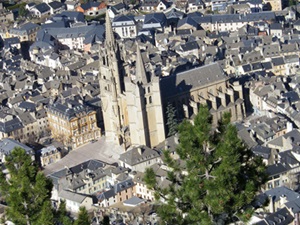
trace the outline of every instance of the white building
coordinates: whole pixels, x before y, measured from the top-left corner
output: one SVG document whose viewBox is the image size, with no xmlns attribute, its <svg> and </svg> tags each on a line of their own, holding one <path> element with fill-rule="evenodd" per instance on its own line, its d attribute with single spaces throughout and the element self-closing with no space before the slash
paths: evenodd
<svg viewBox="0 0 300 225">
<path fill-rule="evenodd" d="M 121 15 L 122 16 L 115 17 L 112 23 L 112 27 L 114 32 L 115 32 L 122 38 L 135 38 L 137 34 L 137 26 L 133 16 Z"/>
<path fill-rule="evenodd" d="M 78 213 L 80 208 L 81 207 L 85 207 L 87 211 L 91 209 L 93 205 L 93 199 L 90 197 L 82 194 L 71 192 L 66 190 L 62 190 L 59 194 L 59 199 L 65 201 L 66 205 L 66 210 L 71 212 L 74 213 Z"/>
</svg>

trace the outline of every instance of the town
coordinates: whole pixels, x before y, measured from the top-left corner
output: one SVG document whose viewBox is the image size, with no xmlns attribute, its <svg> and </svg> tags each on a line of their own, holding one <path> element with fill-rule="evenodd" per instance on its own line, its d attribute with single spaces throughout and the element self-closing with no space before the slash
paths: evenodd
<svg viewBox="0 0 300 225">
<path fill-rule="evenodd" d="M 46 0 L 40 1 L 11 0 L 0 3 L 0 157 L 4 174 L 6 157 L 17 147 L 23 148 L 53 184 L 51 199 L 52 207 L 57 209 L 63 201 L 71 218 L 77 218 L 80 208 L 85 207 L 90 216 L 90 225 L 102 224 L 103 218 L 108 215 L 109 224 L 153 225 L 165 224 L 156 211 L 160 201 L 156 197 L 156 191 L 147 185 L 144 178 L 148 168 L 155 172 L 156 188 L 163 189 L 172 184 L 169 176 L 170 169 L 165 162 L 164 151 L 168 151 L 172 159 L 181 161 L 176 149 L 180 144 L 180 137 L 174 127 L 183 121 L 193 121 L 202 106 L 207 106 L 212 117 L 212 126 L 216 127 L 226 112 L 231 114 L 230 122 L 236 126 L 238 136 L 252 153 L 261 158 L 266 168 L 267 182 L 256 192 L 259 206 L 246 224 L 273 225 L 300 224 L 300 25 L 300 6 L 297 1 L 273 0 L 148 0 L 102 1 L 76 0 L 58 1 Z M 1 200 L 1 215 L 5 219 L 5 209 L 10 206 Z M 7 219 L 4 224 L 14 224 Z M 240 220 L 234 224 L 245 224 Z"/>
</svg>

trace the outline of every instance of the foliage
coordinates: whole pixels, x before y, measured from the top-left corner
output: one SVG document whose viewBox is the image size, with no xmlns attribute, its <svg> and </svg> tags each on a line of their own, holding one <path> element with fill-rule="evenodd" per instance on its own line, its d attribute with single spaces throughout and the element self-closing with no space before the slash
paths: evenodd
<svg viewBox="0 0 300 225">
<path fill-rule="evenodd" d="M 24 9 L 27 3 L 25 2 L 23 2 L 19 4 L 14 4 L 10 6 L 7 7 L 8 10 L 12 10 L 17 9 L 21 7 L 24 7 Z"/>
<path fill-rule="evenodd" d="M 110 221 L 109 216 L 105 215 L 107 216 L 104 216 L 102 223 L 102 225 L 110 225 Z"/>
<path fill-rule="evenodd" d="M 248 220 L 253 212 L 251 204 L 256 194 L 260 187 L 266 180 L 265 166 L 263 164 L 261 159 L 254 156 L 251 150 L 247 149 L 237 135 L 237 131 L 234 125 L 230 124 L 230 115 L 224 114 L 223 118 L 220 122 L 216 131 L 212 132 L 212 123 L 211 116 L 207 107 L 201 106 L 199 113 L 195 118 L 193 124 L 187 121 L 183 121 L 179 127 L 179 145 L 176 151 L 180 158 L 181 163 L 171 157 L 168 151 L 164 151 L 164 159 L 165 163 L 170 169 L 168 173 L 168 179 L 171 183 L 168 188 L 162 189 L 155 187 L 153 181 L 155 174 L 153 176 L 153 171 L 146 170 L 145 181 L 148 187 L 156 190 L 156 196 L 165 200 L 163 204 L 158 208 L 158 212 L 164 222 L 168 224 L 176 224 L 180 225 L 191 224 L 227 224 L 238 219 L 244 221 Z"/>
<path fill-rule="evenodd" d="M 90 221 L 88 213 L 85 207 L 80 207 L 80 210 L 78 214 L 78 218 L 75 222 L 74 225 L 90 225 Z"/>
<path fill-rule="evenodd" d="M 167 122 L 166 125 L 167 123 L 168 132 L 168 136 L 171 136 L 176 134 L 177 132 L 177 126 L 176 111 L 174 107 L 171 103 L 168 103 L 166 111 Z"/>
<path fill-rule="evenodd" d="M 27 15 L 28 14 L 28 10 L 26 10 L 25 5 L 20 5 L 19 10 L 19 16 L 23 17 Z"/>
<path fill-rule="evenodd" d="M 9 206 L 7 209 L 6 214 L 9 220 L 16 224 L 21 225 L 40 224 L 38 220 L 49 219 L 53 218 L 50 201 L 52 186 L 51 181 L 45 177 L 43 173 L 39 171 L 36 165 L 32 162 L 31 158 L 23 148 L 15 148 L 6 158 L 5 165 L 9 173 L 10 178 L 8 180 L 2 170 L 0 173 L 0 190 L 2 195 Z M 46 210 L 48 215 L 45 215 Z"/>
<path fill-rule="evenodd" d="M 294 0 L 289 0 L 288 2 L 289 4 L 287 5 L 291 6 L 296 5 L 298 1 Z"/>
<path fill-rule="evenodd" d="M 63 224 L 64 225 L 71 225 L 73 224 L 72 220 L 69 216 L 69 214 L 67 210 L 66 209 L 66 205 L 65 201 L 61 201 L 59 207 L 59 208 L 57 212 L 57 216 L 56 216 L 59 223 Z"/>
<path fill-rule="evenodd" d="M 54 223 L 54 214 L 52 208 L 51 203 L 49 200 L 45 201 L 42 207 L 41 215 L 39 217 L 36 224 L 35 222 L 34 224 L 38 225 L 42 224 L 45 225 L 53 225 Z"/>
</svg>

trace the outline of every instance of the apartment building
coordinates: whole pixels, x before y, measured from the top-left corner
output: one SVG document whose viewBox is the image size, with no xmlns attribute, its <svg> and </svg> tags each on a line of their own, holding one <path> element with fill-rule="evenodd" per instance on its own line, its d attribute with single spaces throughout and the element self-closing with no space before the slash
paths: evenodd
<svg viewBox="0 0 300 225">
<path fill-rule="evenodd" d="M 53 137 L 61 141 L 66 145 L 71 148 L 76 148 L 95 139 L 100 138 L 101 134 L 100 128 L 97 127 L 96 111 L 92 108 L 86 105 L 75 100 L 68 99 L 64 100 L 59 98 L 54 104 L 50 104 L 47 111 L 48 113 L 49 126 Z"/>
</svg>

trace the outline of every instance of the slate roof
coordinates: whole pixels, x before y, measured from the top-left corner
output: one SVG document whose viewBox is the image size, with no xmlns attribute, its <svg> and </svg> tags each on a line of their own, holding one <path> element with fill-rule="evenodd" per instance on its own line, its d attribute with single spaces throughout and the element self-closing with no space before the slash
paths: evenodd
<svg viewBox="0 0 300 225">
<path fill-rule="evenodd" d="M 19 105 L 19 107 L 32 112 L 36 110 L 35 109 L 36 105 L 33 103 L 25 101 L 22 101 Z"/>
<path fill-rule="evenodd" d="M 123 204 L 126 205 L 135 206 L 140 204 L 146 201 L 138 197 L 134 196 L 130 198 L 124 201 Z"/>
<path fill-rule="evenodd" d="M 197 43 L 197 41 L 191 41 L 193 42 L 188 42 L 182 45 L 181 46 L 181 47 L 184 52 L 194 50 L 199 49 L 199 47 Z"/>
<path fill-rule="evenodd" d="M 281 174 L 289 170 L 290 169 L 286 167 L 282 164 L 280 163 L 276 163 L 278 164 L 275 164 L 268 166 L 266 171 L 269 176 L 270 177 Z"/>
<path fill-rule="evenodd" d="M 27 154 L 34 154 L 33 149 L 15 140 L 9 138 L 5 138 L 1 140 L 0 141 L 0 153 L 7 155 L 11 153 L 11 152 L 15 147 L 19 147 L 25 150 Z"/>
<path fill-rule="evenodd" d="M 64 4 L 61 4 L 63 3 L 57 1 L 53 1 L 53 2 L 48 3 L 50 7 L 54 9 L 58 9 L 64 6 Z"/>
<path fill-rule="evenodd" d="M 67 99 L 64 103 L 58 100 L 54 104 L 50 104 L 48 108 L 48 112 L 49 111 L 52 113 L 58 114 L 62 117 L 66 119 L 70 120 L 75 117 L 77 117 L 78 112 L 79 113 L 88 114 L 93 111 L 94 111 L 92 108 L 86 105 L 81 104 L 75 100 Z"/>
<path fill-rule="evenodd" d="M 133 179 L 129 179 L 118 183 L 114 185 L 114 189 L 115 193 L 118 193 L 123 191 L 129 188 L 131 188 L 136 185 L 134 183 L 132 180 Z"/>
<path fill-rule="evenodd" d="M 126 5 L 125 4 L 121 2 L 122 3 L 119 3 L 115 5 L 111 6 L 111 9 L 118 11 L 123 10 L 121 9 L 126 9 Z"/>
<path fill-rule="evenodd" d="M 265 193 L 268 197 L 269 196 L 273 197 L 273 201 L 275 202 L 280 201 L 280 197 L 283 196 L 285 196 L 287 200 L 288 201 L 292 201 L 298 198 L 300 198 L 300 194 L 284 186 L 280 186 L 282 187 L 277 187 L 266 191 Z"/>
<path fill-rule="evenodd" d="M 131 21 L 135 22 L 134 17 L 133 15 L 122 15 L 115 17 L 113 20 L 113 22 L 124 22 Z"/>
<path fill-rule="evenodd" d="M 35 8 L 42 14 L 47 12 L 50 11 L 50 7 L 45 3 L 41 3 L 35 6 Z"/>
<path fill-rule="evenodd" d="M 179 20 L 177 24 L 177 28 L 181 28 L 180 27 L 187 24 L 192 26 L 196 28 L 198 27 L 198 23 L 191 17 L 186 17 L 184 18 Z"/>
<path fill-rule="evenodd" d="M 188 70 L 177 74 L 171 75 L 167 77 L 160 80 L 160 86 L 162 94 L 162 99 L 182 94 L 196 88 L 217 82 L 219 82 L 229 79 L 225 74 L 221 68 L 218 63 L 214 63 L 207 65 Z"/>
<path fill-rule="evenodd" d="M 273 23 L 271 24 L 270 25 L 270 29 L 275 30 L 282 30 L 282 25 L 279 23 Z"/>
<path fill-rule="evenodd" d="M 55 152 L 57 149 L 54 145 L 50 145 L 50 146 L 45 147 L 41 149 L 41 154 L 43 155 L 48 154 L 52 152 Z"/>
<path fill-rule="evenodd" d="M 12 28 L 10 31 L 10 33 L 15 34 L 19 34 L 23 35 L 27 34 L 28 35 L 30 34 L 32 30 L 37 29 L 35 28 L 39 27 L 39 25 L 29 22 L 23 25 L 18 28 Z"/>
<path fill-rule="evenodd" d="M 267 224 L 272 225 L 288 225 L 292 223 L 294 219 L 294 218 L 290 213 L 287 208 L 283 208 L 269 215 L 263 220 L 255 224 L 258 225 L 263 225 Z"/>
<path fill-rule="evenodd" d="M 96 195 L 97 199 L 101 202 L 101 201 L 106 199 L 107 200 L 110 198 L 115 196 L 116 194 L 114 190 L 115 189 L 110 189 L 110 190 L 100 193 Z"/>
<path fill-rule="evenodd" d="M 152 14 L 148 14 L 145 16 L 144 23 L 145 24 L 159 23 L 163 25 L 166 21 L 166 17 L 165 17 L 164 13 L 150 13 Z"/>
<path fill-rule="evenodd" d="M 146 146 L 139 146 L 123 153 L 120 155 L 119 160 L 124 162 L 129 165 L 133 166 L 141 163 L 155 158 L 160 157 L 159 153 L 156 151 Z"/>
<path fill-rule="evenodd" d="M 23 113 L 18 115 L 18 116 L 22 122 L 25 126 L 33 123 L 36 122 L 35 118 L 29 113 L 31 112 L 27 112 Z"/>
<path fill-rule="evenodd" d="M 23 126 L 21 122 L 18 118 L 17 119 L 16 117 L 11 120 L 4 122 L 0 122 L 0 132 L 7 133 L 23 128 Z"/>
<path fill-rule="evenodd" d="M 4 39 L 4 45 L 11 46 L 9 45 L 18 44 L 20 43 L 20 41 L 18 37 L 11 37 L 13 38 L 8 38 Z"/>
<path fill-rule="evenodd" d="M 279 57 L 275 58 L 272 58 L 272 63 L 274 66 L 278 66 L 286 64 L 285 63 L 283 57 Z"/>
<path fill-rule="evenodd" d="M 255 155 L 256 155 L 260 156 L 265 159 L 269 159 L 271 153 L 271 149 L 270 148 L 258 145 L 256 146 L 251 149 Z"/>
<path fill-rule="evenodd" d="M 89 1 L 89 2 L 81 4 L 80 7 L 85 10 L 87 10 L 93 7 L 97 7 L 98 8 L 102 2 Z"/>
<path fill-rule="evenodd" d="M 79 203 L 82 203 L 86 198 L 90 198 L 89 196 L 82 194 L 69 191 L 65 190 L 63 190 L 58 194 L 60 198 L 68 200 Z"/>
<path fill-rule="evenodd" d="M 172 9 L 169 11 L 165 13 L 166 18 L 168 19 L 175 18 L 179 18 L 179 19 L 183 17 L 184 15 L 184 13 L 175 9 L 174 7 L 173 9 Z"/>
</svg>

